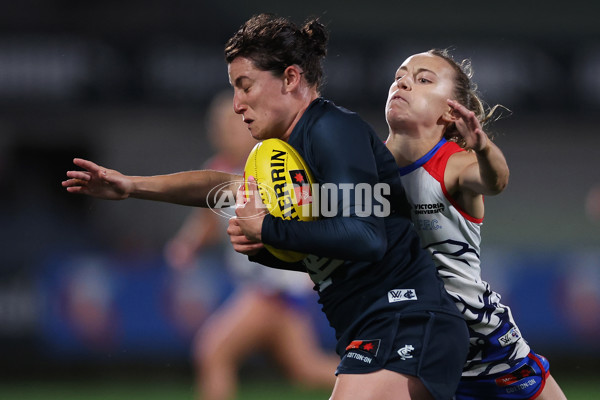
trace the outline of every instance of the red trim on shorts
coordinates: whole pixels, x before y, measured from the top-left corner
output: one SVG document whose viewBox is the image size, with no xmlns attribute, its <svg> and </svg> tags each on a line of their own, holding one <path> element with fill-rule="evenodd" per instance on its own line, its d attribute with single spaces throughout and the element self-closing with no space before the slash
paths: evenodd
<svg viewBox="0 0 600 400">
<path fill-rule="evenodd" d="M 549 371 L 545 370 L 541 362 L 538 357 L 534 356 L 531 352 L 528 354 L 528 358 L 529 358 L 535 361 L 535 362 L 543 373 L 542 377 L 542 381 L 539 388 L 530 398 L 532 400 L 538 397 L 542 392 L 545 386 L 546 380 L 550 374 Z"/>
</svg>

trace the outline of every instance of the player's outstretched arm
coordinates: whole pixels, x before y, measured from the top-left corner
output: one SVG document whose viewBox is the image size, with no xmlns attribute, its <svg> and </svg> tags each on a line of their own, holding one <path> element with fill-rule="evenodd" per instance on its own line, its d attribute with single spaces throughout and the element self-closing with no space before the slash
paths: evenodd
<svg viewBox="0 0 600 400">
<path fill-rule="evenodd" d="M 237 188 L 242 180 L 241 176 L 218 171 L 208 170 L 187 171 L 172 174 L 151 176 L 130 176 L 122 174 L 118 171 L 106 168 L 87 160 L 76 158 L 74 164 L 83 169 L 66 172 L 68 179 L 62 182 L 62 186 L 70 193 L 83 194 L 103 199 L 114 200 L 122 200 L 130 197 L 141 199 L 204 207 L 212 205 L 209 195 L 214 194 L 214 190 L 218 188 L 221 192 L 229 191 L 229 196 L 235 198 Z"/>
<path fill-rule="evenodd" d="M 459 180 L 459 186 L 469 189 L 473 192 L 488 195 L 494 195 L 499 193 L 507 186 L 509 178 L 509 169 L 505 158 L 501 150 L 491 141 L 483 130 L 479 121 L 474 113 L 456 101 L 448 100 L 448 104 L 453 108 L 459 117 L 455 124 L 459 133 L 465 141 L 466 147 L 472 149 L 476 156 L 476 162 L 472 163 L 460 173 Z"/>
</svg>

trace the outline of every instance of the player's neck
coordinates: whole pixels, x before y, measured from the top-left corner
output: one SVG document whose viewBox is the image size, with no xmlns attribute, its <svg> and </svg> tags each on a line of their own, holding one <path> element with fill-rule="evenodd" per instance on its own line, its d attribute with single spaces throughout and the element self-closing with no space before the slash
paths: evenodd
<svg viewBox="0 0 600 400">
<path fill-rule="evenodd" d="M 413 163 L 429 152 L 440 140 L 438 136 L 418 134 L 414 135 L 398 134 L 390 132 L 386 144 L 388 148 L 394 156 L 398 165 L 402 167 Z"/>
<path fill-rule="evenodd" d="M 312 89 L 300 94 L 295 96 L 293 99 L 294 103 L 295 101 L 294 108 L 298 111 L 292 115 L 292 119 L 284 135 L 280 139 L 287 142 L 292 132 L 296 125 L 312 102 L 319 97 L 318 93 L 316 89 Z"/>
</svg>

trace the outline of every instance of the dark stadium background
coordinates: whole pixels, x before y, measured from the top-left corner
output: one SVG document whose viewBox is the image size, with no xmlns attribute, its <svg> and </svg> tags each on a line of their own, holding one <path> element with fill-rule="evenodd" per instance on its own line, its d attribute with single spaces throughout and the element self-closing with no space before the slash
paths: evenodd
<svg viewBox="0 0 600 400">
<path fill-rule="evenodd" d="M 585 377 L 596 377 L 600 369 L 600 216 L 586 212 L 586 195 L 600 183 L 600 43 L 599 6 L 588 2 L 477 2 L 301 1 L 215 2 L 186 0 L 124 1 L 23 0 L 3 3 L 0 30 L 0 398 L 22 395 L 41 381 L 66 385 L 121 376 L 142 380 L 138 392 L 156 377 L 183 382 L 181 398 L 191 398 L 190 340 L 192 332 L 231 289 L 228 277 L 207 257 L 204 272 L 182 277 L 165 267 L 161 249 L 189 212 L 185 207 L 140 201 L 108 202 L 70 195 L 59 186 L 74 157 L 84 157 L 131 175 L 161 174 L 200 167 L 210 154 L 203 118 L 210 97 L 229 84 L 222 52 L 224 42 L 251 14 L 269 11 L 301 21 L 315 14 L 330 27 L 331 37 L 324 96 L 363 115 L 385 139 L 384 103 L 395 69 L 409 55 L 436 47 L 452 47 L 457 58 L 471 57 L 484 100 L 513 110 L 491 127 L 496 141 L 506 154 L 511 170 L 511 183 L 499 197 L 487 197 L 482 259 L 483 276 L 511 307 L 522 332 L 536 350 L 550 358 L 555 378 L 571 387 L 588 387 L 579 399 L 599 397 L 600 386 Z M 279 376 L 259 357 L 243 371 L 251 382 Z M 331 333 L 314 306 L 325 346 L 332 345 Z"/>
</svg>

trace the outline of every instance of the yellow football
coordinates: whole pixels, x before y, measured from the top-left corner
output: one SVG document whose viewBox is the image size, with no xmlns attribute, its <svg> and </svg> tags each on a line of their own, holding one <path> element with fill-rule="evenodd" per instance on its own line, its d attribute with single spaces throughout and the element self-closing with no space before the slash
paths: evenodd
<svg viewBox="0 0 600 400">
<path fill-rule="evenodd" d="M 286 142 L 279 139 L 267 139 L 257 144 L 249 154 L 244 171 L 245 189 L 248 193 L 248 185 L 247 180 L 249 176 L 254 177 L 262 200 L 271 215 L 283 219 L 305 221 L 311 221 L 316 219 L 313 212 L 312 187 L 314 180 L 305 162 L 297 151 Z M 266 244 L 265 248 L 280 260 L 288 262 L 296 262 L 302 260 L 306 254 L 288 250 L 278 249 Z"/>
</svg>

